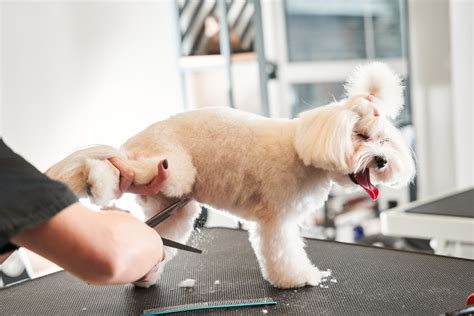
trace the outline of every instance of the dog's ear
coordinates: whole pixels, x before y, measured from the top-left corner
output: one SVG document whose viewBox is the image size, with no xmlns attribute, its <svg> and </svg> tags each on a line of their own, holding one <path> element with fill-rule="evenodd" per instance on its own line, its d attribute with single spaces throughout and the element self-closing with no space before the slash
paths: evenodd
<svg viewBox="0 0 474 316">
<path fill-rule="evenodd" d="M 353 151 L 352 135 L 353 129 L 359 118 L 356 113 L 339 104 L 335 104 L 315 109 L 301 113 L 297 121 L 297 125 L 295 139 L 295 147 L 299 156 L 303 161 L 305 165 L 310 165 L 327 170 L 345 173 L 349 172 L 348 162 Z"/>
<path fill-rule="evenodd" d="M 357 96 L 361 96 L 365 98 L 371 94 L 374 98 L 373 103 L 377 105 L 378 111 L 380 114 L 393 119 L 397 116 L 402 109 L 404 103 L 403 92 L 403 88 L 400 77 L 395 74 L 386 64 L 379 62 L 373 62 L 357 67 L 349 77 L 345 86 L 346 94 L 348 98 Z"/>
</svg>

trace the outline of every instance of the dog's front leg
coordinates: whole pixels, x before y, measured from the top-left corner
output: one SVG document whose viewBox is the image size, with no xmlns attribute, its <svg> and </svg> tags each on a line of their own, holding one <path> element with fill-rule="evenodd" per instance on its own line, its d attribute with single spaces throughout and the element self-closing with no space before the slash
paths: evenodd
<svg viewBox="0 0 474 316">
<path fill-rule="evenodd" d="M 197 202 L 191 200 L 188 204 L 181 208 L 176 210 L 174 214 L 154 228 L 162 238 L 166 238 L 181 243 L 186 243 L 190 236 L 194 228 L 194 222 L 200 211 L 200 208 Z M 157 210 L 163 209 L 170 204 L 167 199 L 160 196 L 152 197 L 147 197 L 141 196 L 137 198 L 137 202 L 141 205 L 146 216 L 149 217 L 155 214 Z M 156 273 L 145 282 L 135 282 L 135 285 L 142 287 L 148 287 L 155 284 L 158 280 L 163 272 L 165 266 L 177 253 L 177 249 L 164 246 L 164 261 L 160 263 L 159 268 Z"/>
<path fill-rule="evenodd" d="M 296 222 L 286 222 L 281 220 L 272 220 L 258 223 L 250 230 L 250 241 L 255 251 L 263 276 L 267 280 L 273 285 L 280 288 L 291 288 L 302 287 L 306 285 L 314 286 L 318 285 L 324 276 L 324 272 L 320 272 L 317 267 L 313 266 L 308 257 L 304 249 L 304 242 L 300 236 L 298 226 Z"/>
</svg>

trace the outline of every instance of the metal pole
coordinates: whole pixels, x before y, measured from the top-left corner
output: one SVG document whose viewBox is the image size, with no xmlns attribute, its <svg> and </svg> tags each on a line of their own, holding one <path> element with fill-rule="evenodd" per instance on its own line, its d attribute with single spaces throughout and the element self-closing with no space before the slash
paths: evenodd
<svg viewBox="0 0 474 316">
<path fill-rule="evenodd" d="M 182 36 L 180 26 L 180 16 L 179 9 L 178 0 L 175 0 L 173 9 L 175 14 L 174 13 L 176 32 L 176 39 L 177 61 L 177 66 L 179 73 L 180 86 L 181 94 L 181 102 L 183 111 L 188 110 L 188 106 L 186 89 L 185 74 L 180 64 L 180 60 L 182 56 Z"/>
<path fill-rule="evenodd" d="M 260 91 L 261 107 L 261 114 L 268 117 L 270 116 L 269 102 L 268 97 L 268 75 L 266 69 L 266 62 L 264 45 L 263 36 L 263 29 L 261 13 L 261 7 L 260 0 L 253 0 L 254 6 L 254 26 L 255 30 L 254 37 L 255 48 L 257 55 L 257 59 L 259 70 Z"/>
<path fill-rule="evenodd" d="M 408 102 L 406 111 L 408 111 L 409 119 L 408 124 L 412 126 L 414 125 L 412 106 L 413 99 L 411 96 L 411 91 L 412 83 L 411 79 L 412 69 L 412 65 L 410 53 L 410 45 L 409 47 L 410 39 L 409 27 L 408 10 L 408 4 L 406 0 L 399 0 L 400 8 L 401 39 L 402 43 L 402 58 L 405 58 L 407 62 L 407 81 L 408 85 L 406 91 L 408 95 Z M 416 176 L 414 180 L 409 186 L 409 200 L 414 201 L 418 199 L 418 186 L 419 182 Z M 418 149 L 415 138 L 414 148 L 415 154 Z"/>
<path fill-rule="evenodd" d="M 227 81 L 227 89 L 229 105 L 231 108 L 235 108 L 233 93 L 232 66 L 230 41 L 228 20 L 227 19 L 226 5 L 225 0 L 218 0 L 218 8 L 220 24 L 220 53 L 225 59 L 225 69 Z"/>
</svg>

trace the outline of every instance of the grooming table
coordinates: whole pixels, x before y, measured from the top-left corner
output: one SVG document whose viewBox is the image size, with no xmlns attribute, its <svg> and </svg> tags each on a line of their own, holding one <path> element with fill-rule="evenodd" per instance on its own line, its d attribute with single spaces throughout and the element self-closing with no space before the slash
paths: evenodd
<svg viewBox="0 0 474 316">
<path fill-rule="evenodd" d="M 98 287 L 89 285 L 64 272 L 58 273 L 0 290 L 0 315 L 140 315 L 144 309 L 212 301 L 237 300 L 270 297 L 279 303 L 273 306 L 194 312 L 177 315 L 203 314 L 218 315 L 263 315 L 265 309 L 272 315 L 391 315 L 436 315 L 463 307 L 468 294 L 474 291 L 474 261 L 461 259 L 318 240 L 307 240 L 307 250 L 312 261 L 323 270 L 331 269 L 337 282 L 326 282 L 327 288 L 318 287 L 284 290 L 275 289 L 262 278 L 255 256 L 248 241 L 247 232 L 229 229 L 204 229 L 193 234 L 191 245 L 205 250 L 202 255 L 182 252 L 167 266 L 162 279 L 157 286 L 147 289 L 136 288 L 131 285 Z M 196 279 L 196 285 L 193 289 L 178 288 L 178 282 L 188 278 Z M 213 284 L 218 279 L 221 284 Z"/>
<path fill-rule="evenodd" d="M 431 245 L 437 254 L 469 258 L 474 259 L 474 188 L 464 190 L 451 193 L 425 200 L 416 201 L 382 213 L 381 215 L 382 233 L 386 235 L 395 236 L 428 239 L 432 240 Z"/>
</svg>

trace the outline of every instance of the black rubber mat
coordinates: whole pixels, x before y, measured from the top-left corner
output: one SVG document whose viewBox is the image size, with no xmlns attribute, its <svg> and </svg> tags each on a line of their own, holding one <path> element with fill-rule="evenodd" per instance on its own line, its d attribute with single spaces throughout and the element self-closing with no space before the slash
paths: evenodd
<svg viewBox="0 0 474 316">
<path fill-rule="evenodd" d="M 418 206 L 410 209 L 407 209 L 406 212 L 411 213 L 415 213 L 433 215 L 437 215 L 454 216 L 461 217 L 474 218 L 474 189 L 470 189 L 453 195 L 424 204 Z"/>
<path fill-rule="evenodd" d="M 185 314 L 216 315 L 263 315 L 267 311 L 269 315 L 436 315 L 463 307 L 467 295 L 474 290 L 474 261 L 317 240 L 307 240 L 307 250 L 312 261 L 322 269 L 332 269 L 336 282 L 327 281 L 324 287 L 310 287 L 294 290 L 279 290 L 272 287 L 262 278 L 255 256 L 250 246 L 246 232 L 226 229 L 205 229 L 194 235 L 191 244 L 205 250 L 202 255 L 181 252 L 168 266 L 158 286 L 148 289 L 135 288 L 131 285 L 100 287 L 88 285 L 66 273 L 62 272 L 5 289 L 0 291 L 0 315 L 138 315 L 145 309 L 210 301 L 235 300 L 270 297 L 278 302 L 276 306 L 195 312 Z M 192 290 L 177 287 L 178 283 L 188 278 L 196 279 L 196 286 Z M 221 284 L 213 284 L 218 279 Z"/>
</svg>

